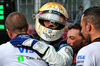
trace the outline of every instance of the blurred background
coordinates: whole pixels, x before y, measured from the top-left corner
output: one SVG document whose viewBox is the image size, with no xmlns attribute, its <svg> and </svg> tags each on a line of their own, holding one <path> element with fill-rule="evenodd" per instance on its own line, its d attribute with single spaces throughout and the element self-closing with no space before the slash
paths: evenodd
<svg viewBox="0 0 100 66">
<path fill-rule="evenodd" d="M 29 27 L 28 33 L 31 34 L 35 33 L 35 28 L 34 30 L 35 25 L 34 27 L 35 21 L 35 17 L 33 20 L 32 16 L 34 13 L 34 15 L 38 13 L 38 11 L 42 5 L 43 5 L 48 2 L 56 2 L 60 3 L 67 9 L 68 15 L 69 16 L 68 21 L 69 23 L 66 24 L 66 26 L 70 26 L 68 25 L 73 24 L 77 22 L 80 22 L 81 18 L 82 12 L 86 9 L 93 6 L 100 6 L 100 1 L 98 0 L 0 0 L 0 44 L 4 43 L 10 40 L 10 38 L 9 38 L 5 29 L 5 24 L 4 26 L 5 20 L 6 18 L 9 13 L 16 11 L 21 13 L 25 15 L 30 26 Z M 66 39 L 67 29 L 67 27 L 62 37 L 65 39 Z"/>
</svg>

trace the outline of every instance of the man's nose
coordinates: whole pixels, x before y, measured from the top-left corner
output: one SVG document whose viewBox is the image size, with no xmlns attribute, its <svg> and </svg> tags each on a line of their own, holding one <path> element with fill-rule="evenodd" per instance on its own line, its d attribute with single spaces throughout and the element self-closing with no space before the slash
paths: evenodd
<svg viewBox="0 0 100 66">
<path fill-rule="evenodd" d="M 50 27 L 52 25 L 49 21 L 48 26 Z"/>
<path fill-rule="evenodd" d="M 44 26 L 50 27 L 52 25 L 50 24 L 52 23 L 48 22 L 49 23 Z"/>
</svg>

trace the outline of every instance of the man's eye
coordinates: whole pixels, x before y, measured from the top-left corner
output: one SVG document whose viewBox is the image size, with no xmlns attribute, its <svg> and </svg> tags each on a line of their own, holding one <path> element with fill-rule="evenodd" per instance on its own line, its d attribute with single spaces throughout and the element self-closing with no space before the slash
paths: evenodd
<svg viewBox="0 0 100 66">
<path fill-rule="evenodd" d="M 74 40 L 76 38 L 72 37 L 71 40 Z"/>
</svg>

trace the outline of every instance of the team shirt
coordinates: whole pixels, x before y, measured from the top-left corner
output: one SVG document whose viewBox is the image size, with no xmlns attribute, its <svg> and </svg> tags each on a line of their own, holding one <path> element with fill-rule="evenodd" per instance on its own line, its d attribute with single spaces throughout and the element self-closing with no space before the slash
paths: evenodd
<svg viewBox="0 0 100 66">
<path fill-rule="evenodd" d="M 100 42 L 98 41 L 99 42 L 94 42 L 86 46 L 81 49 L 80 50 L 77 55 L 76 62 L 76 66 L 100 66 Z"/>
<path fill-rule="evenodd" d="M 37 55 L 33 50 L 26 48 L 20 47 L 16 47 L 12 46 L 10 42 L 7 42 L 7 43 L 0 45 L 0 66 L 48 66 L 46 62 L 41 59 L 40 56 Z"/>
</svg>

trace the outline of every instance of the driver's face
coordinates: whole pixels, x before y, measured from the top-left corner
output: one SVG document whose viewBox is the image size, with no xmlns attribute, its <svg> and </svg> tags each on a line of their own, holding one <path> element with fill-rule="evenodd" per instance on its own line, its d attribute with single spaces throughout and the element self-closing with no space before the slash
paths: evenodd
<svg viewBox="0 0 100 66">
<path fill-rule="evenodd" d="M 57 25 L 57 23 L 49 22 L 51 21 L 44 20 L 44 25 L 47 27 L 56 27 Z"/>
</svg>

